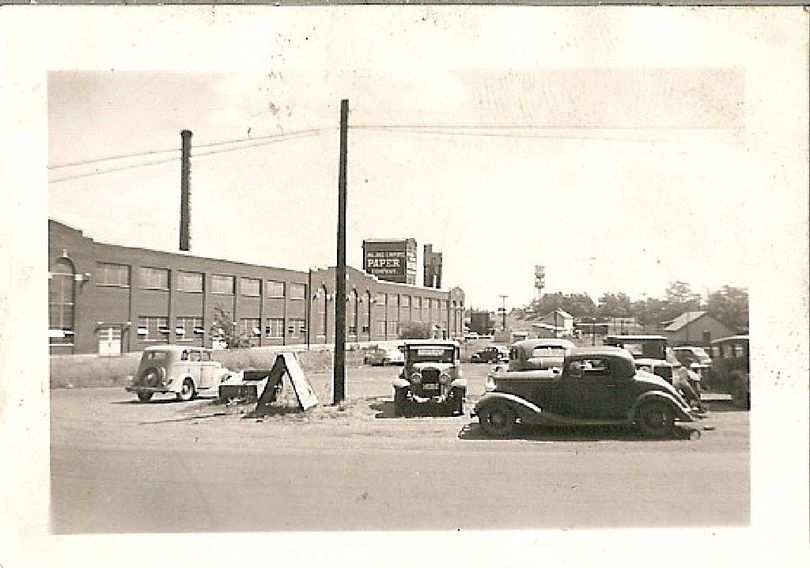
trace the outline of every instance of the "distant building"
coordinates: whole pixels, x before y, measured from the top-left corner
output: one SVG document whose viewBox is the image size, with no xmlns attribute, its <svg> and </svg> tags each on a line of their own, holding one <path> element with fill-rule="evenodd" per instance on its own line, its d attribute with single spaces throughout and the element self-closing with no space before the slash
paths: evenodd
<svg viewBox="0 0 810 568">
<path fill-rule="evenodd" d="M 423 263 L 424 263 L 423 278 L 423 283 L 425 288 L 441 288 L 442 266 L 442 252 L 433 252 L 432 244 L 424 244 Z"/>
<path fill-rule="evenodd" d="M 733 331 L 721 322 L 711 316 L 705 311 L 691 311 L 681 314 L 676 318 L 667 322 L 662 322 L 663 327 L 662 333 L 667 339 L 669 344 L 673 346 L 684 345 L 708 345 L 710 341 L 734 335 Z"/>
<path fill-rule="evenodd" d="M 481 335 L 494 335 L 495 323 L 492 312 L 484 311 L 472 310 L 470 314 L 470 322 L 469 329 Z"/>
<path fill-rule="evenodd" d="M 532 324 L 533 331 L 539 337 L 572 337 L 574 330 L 574 317 L 567 312 L 561 309 L 557 309 L 540 317 L 537 322 Z"/>
<path fill-rule="evenodd" d="M 248 339 L 251 346 L 334 343 L 335 299 L 335 268 L 326 268 L 301 271 L 117 245 L 99 242 L 64 224 L 49 219 L 49 342 L 51 354 L 95 353 L 112 356 L 162 343 L 211 347 L 218 344 L 224 332 L 219 314 L 226 312 L 235 333 Z M 346 326 L 349 343 L 398 339 L 401 323 L 418 322 L 428 323 L 437 337 L 461 337 L 463 333 L 464 293 L 460 288 L 442 290 L 389 282 L 347 266 Z"/>
</svg>

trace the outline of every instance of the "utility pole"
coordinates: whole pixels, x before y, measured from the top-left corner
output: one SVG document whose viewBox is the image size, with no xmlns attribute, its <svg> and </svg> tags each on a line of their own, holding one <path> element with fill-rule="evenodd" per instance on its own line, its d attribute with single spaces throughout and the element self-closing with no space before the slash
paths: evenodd
<svg viewBox="0 0 810 568">
<path fill-rule="evenodd" d="M 508 297 L 507 295 L 500 295 L 499 297 L 501 298 L 502 302 L 502 327 L 503 331 L 506 331 L 506 311 L 505 302 Z"/>
<path fill-rule="evenodd" d="M 333 404 L 337 405 L 345 400 L 346 383 L 345 370 L 346 314 L 346 216 L 347 190 L 346 186 L 348 117 L 348 99 L 341 99 L 338 195 L 337 254 L 335 297 L 335 333 L 333 391 Z"/>
<path fill-rule="evenodd" d="M 188 130 L 181 130 L 181 189 L 180 222 L 179 249 L 182 251 L 190 251 L 190 157 L 192 132 Z"/>
</svg>

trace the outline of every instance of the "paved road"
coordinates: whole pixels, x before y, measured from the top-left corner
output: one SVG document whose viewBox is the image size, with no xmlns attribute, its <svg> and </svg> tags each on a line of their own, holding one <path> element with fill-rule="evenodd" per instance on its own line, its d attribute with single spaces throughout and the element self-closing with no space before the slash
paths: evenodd
<svg viewBox="0 0 810 568">
<path fill-rule="evenodd" d="M 392 369 L 351 369 L 348 382 L 353 399 L 344 411 L 333 407 L 317 408 L 306 417 L 296 414 L 271 416 L 260 423 L 205 399 L 186 404 L 165 400 L 142 405 L 120 389 L 53 390 L 52 396 L 52 530 L 56 533 L 109 532 L 174 532 L 359 529 L 367 530 L 621 527 L 739 525 L 749 523 L 749 415 L 716 402 L 706 423 L 716 426 L 696 440 L 648 441 L 628 430 L 527 430 L 513 440 L 486 440 L 470 417 L 390 419 L 389 382 Z M 329 381 L 327 375 L 312 377 L 317 392 Z M 473 385 L 482 380 L 473 369 Z"/>
</svg>

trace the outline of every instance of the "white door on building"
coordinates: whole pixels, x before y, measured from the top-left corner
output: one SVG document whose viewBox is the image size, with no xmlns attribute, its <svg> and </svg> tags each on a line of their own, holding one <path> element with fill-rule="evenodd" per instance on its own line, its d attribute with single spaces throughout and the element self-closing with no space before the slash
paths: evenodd
<svg viewBox="0 0 810 568">
<path fill-rule="evenodd" d="M 121 326 L 103 326 L 99 328 L 98 337 L 98 352 L 100 356 L 106 356 L 108 357 L 121 355 Z"/>
</svg>

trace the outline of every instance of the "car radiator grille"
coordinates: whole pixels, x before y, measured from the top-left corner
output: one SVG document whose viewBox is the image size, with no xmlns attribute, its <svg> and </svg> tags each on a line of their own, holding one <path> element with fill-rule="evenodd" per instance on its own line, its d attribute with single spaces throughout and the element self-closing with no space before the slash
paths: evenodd
<svg viewBox="0 0 810 568">
<path fill-rule="evenodd" d="M 442 385 L 439 384 L 439 371 L 427 369 L 422 372 L 422 381 L 417 394 L 428 397 L 437 396 L 441 394 Z"/>
</svg>

